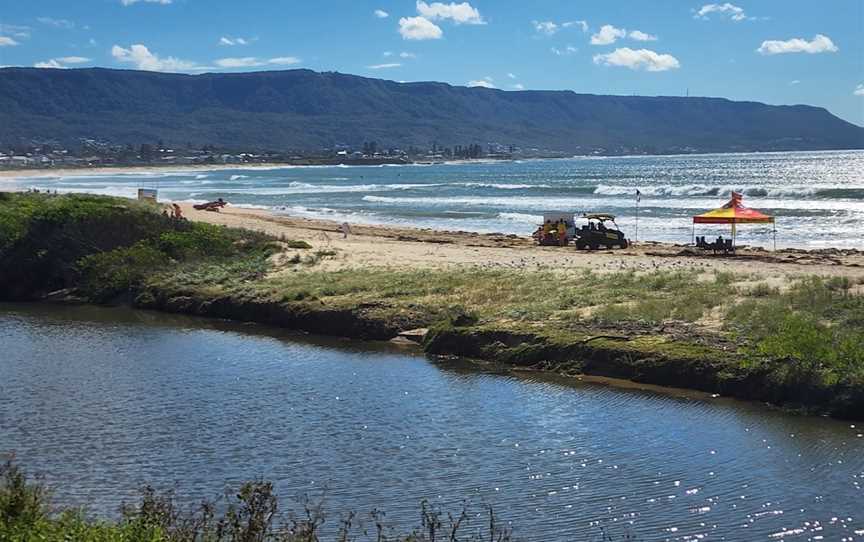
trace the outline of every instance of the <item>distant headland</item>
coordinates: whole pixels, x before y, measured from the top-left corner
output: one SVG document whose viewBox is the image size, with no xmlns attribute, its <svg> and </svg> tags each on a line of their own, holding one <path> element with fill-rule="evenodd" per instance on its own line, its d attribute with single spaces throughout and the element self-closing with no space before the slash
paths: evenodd
<svg viewBox="0 0 864 542">
<path fill-rule="evenodd" d="M 572 156 L 851 149 L 864 149 L 864 129 L 834 116 L 823 108 L 804 105 L 784 106 L 701 97 L 604 96 L 562 91 L 511 91 L 453 86 L 434 82 L 401 83 L 332 72 L 320 73 L 304 69 L 267 72 L 189 75 L 96 68 L 66 69 L 4 68 L 0 70 L 0 151 L 11 161 L 13 157 L 57 159 L 57 152 L 81 158 L 95 157 L 116 164 L 177 162 L 170 155 L 217 157 L 253 154 L 265 161 L 323 163 L 348 160 L 413 161 L 424 158 L 447 159 Z"/>
</svg>

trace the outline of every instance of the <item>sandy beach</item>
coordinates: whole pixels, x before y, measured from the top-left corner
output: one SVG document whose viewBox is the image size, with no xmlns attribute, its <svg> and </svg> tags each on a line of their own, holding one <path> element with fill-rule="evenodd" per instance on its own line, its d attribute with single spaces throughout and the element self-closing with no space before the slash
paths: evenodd
<svg viewBox="0 0 864 542">
<path fill-rule="evenodd" d="M 337 222 L 279 215 L 269 211 L 230 207 L 218 212 L 197 211 L 189 204 L 183 204 L 183 210 L 188 219 L 266 232 L 281 238 L 306 241 L 316 250 L 334 250 L 336 255 L 321 262 L 322 269 L 331 270 L 369 266 L 393 268 L 432 268 L 439 269 L 466 266 L 485 268 L 538 269 L 575 274 L 585 269 L 601 272 L 691 269 L 752 274 L 754 278 L 785 283 L 794 276 L 809 275 L 864 277 L 864 253 L 859 251 L 830 249 L 816 250 L 785 249 L 776 251 L 741 248 L 735 256 L 714 256 L 683 245 L 643 242 L 626 250 L 578 251 L 572 247 L 537 247 L 529 236 L 487 234 L 351 224 L 351 233 L 345 239 Z M 287 248 L 280 258 L 290 259 L 297 252 Z"/>
</svg>

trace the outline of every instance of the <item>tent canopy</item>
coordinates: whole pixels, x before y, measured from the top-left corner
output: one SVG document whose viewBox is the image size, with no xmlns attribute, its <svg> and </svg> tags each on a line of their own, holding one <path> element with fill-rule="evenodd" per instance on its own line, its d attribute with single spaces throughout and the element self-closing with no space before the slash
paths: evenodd
<svg viewBox="0 0 864 542">
<path fill-rule="evenodd" d="M 741 203 L 742 197 L 741 193 L 733 192 L 730 201 L 721 207 L 693 217 L 693 224 L 733 224 L 768 223 L 774 223 L 774 217 L 746 207 Z"/>
</svg>

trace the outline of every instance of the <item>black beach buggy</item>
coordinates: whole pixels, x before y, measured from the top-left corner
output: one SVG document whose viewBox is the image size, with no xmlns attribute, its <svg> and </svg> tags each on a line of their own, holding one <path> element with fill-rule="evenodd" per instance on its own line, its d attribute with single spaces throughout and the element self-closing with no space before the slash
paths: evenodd
<svg viewBox="0 0 864 542">
<path fill-rule="evenodd" d="M 588 223 L 576 230 L 576 236 L 575 245 L 577 249 L 583 250 L 585 249 L 596 250 L 602 247 L 607 249 L 616 247 L 624 249 L 628 247 L 629 243 L 615 222 L 615 216 L 610 214 L 602 213 L 583 214 L 583 218 L 587 219 Z M 607 221 L 611 224 L 607 226 Z"/>
</svg>

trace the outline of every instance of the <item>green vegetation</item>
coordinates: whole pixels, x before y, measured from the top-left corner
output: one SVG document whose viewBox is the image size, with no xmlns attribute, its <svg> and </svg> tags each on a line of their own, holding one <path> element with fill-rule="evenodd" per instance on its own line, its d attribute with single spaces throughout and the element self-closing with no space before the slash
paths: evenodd
<svg viewBox="0 0 864 542">
<path fill-rule="evenodd" d="M 727 314 L 726 324 L 746 345 L 747 358 L 752 364 L 767 363 L 773 360 L 788 360 L 785 376 L 792 378 L 819 379 L 828 382 L 851 381 L 864 386 L 864 295 L 852 292 L 853 284 L 844 277 L 829 278 L 807 277 L 797 282 L 787 291 L 757 289 L 750 293 L 753 297 L 731 307 Z"/>
<path fill-rule="evenodd" d="M 51 511 L 49 492 L 43 484 L 29 479 L 11 460 L 0 466 L 0 541 L 87 542 L 321 542 L 328 540 L 335 542 L 375 541 L 380 542 L 478 542 L 482 541 L 507 542 L 514 540 L 510 529 L 502 525 L 490 507 L 478 512 L 466 503 L 459 514 L 445 514 L 425 501 L 420 504 L 418 528 L 400 534 L 388 525 L 383 512 L 374 510 L 365 517 L 352 512 L 342 515 L 329 535 L 324 533 L 326 514 L 322 503 L 301 502 L 301 513 L 284 513 L 271 483 L 261 480 L 247 482 L 218 501 L 207 501 L 185 508 L 179 504 L 171 492 L 160 493 L 149 487 L 144 488 L 138 504 L 122 506 L 119 520 L 111 522 L 89 519 L 82 510 Z"/>
<path fill-rule="evenodd" d="M 174 222 L 168 230 L 148 237 L 130 246 L 85 256 L 78 261 L 78 269 L 81 275 L 80 291 L 93 301 L 106 301 L 122 293 L 136 290 L 151 277 L 168 274 L 186 277 L 195 281 L 196 285 L 216 285 L 262 277 L 267 267 L 267 259 L 275 250 L 275 244 L 264 235 L 249 231 L 225 228 L 202 223 Z"/>
<path fill-rule="evenodd" d="M 176 273 L 190 273 L 210 280 L 217 274 L 222 282 L 230 279 L 243 280 L 264 273 L 267 257 L 275 251 L 275 241 L 259 233 L 173 219 L 160 214 L 157 206 L 117 198 L 83 195 L 18 194 L 0 193 L 0 284 L 6 285 L 0 296 L 9 299 L 26 299 L 53 291 L 73 287 L 90 300 L 104 302 L 135 289 L 149 277 L 169 269 Z"/>
<path fill-rule="evenodd" d="M 306 243 L 271 239 L 259 233 L 169 219 L 150 207 L 113 198 L 19 194 L 0 197 L 0 298 L 29 299 L 62 288 L 94 302 L 121 300 L 143 307 L 279 325 L 313 332 L 387 340 L 408 329 L 431 328 L 424 345 L 428 352 L 481 358 L 569 373 L 583 372 L 696 389 L 783 404 L 802 405 L 840 416 L 859 417 L 864 410 L 864 296 L 859 285 L 843 278 L 804 277 L 782 289 L 751 276 L 691 271 L 620 272 L 616 273 L 472 269 L 435 270 L 351 269 L 324 272 L 319 265 L 322 260 L 339 256 L 333 250 L 309 250 Z M 271 273 L 274 254 L 285 249 L 278 273 Z"/>
</svg>

